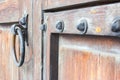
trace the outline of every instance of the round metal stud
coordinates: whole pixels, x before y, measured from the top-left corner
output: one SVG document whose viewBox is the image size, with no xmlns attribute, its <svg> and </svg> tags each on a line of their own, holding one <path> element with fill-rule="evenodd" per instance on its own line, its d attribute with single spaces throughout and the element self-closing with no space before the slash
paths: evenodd
<svg viewBox="0 0 120 80">
<path fill-rule="evenodd" d="M 111 31 L 114 32 L 120 32 L 120 17 L 118 17 L 114 19 L 112 25 Z"/>
<path fill-rule="evenodd" d="M 64 22 L 63 21 L 59 21 L 56 25 L 56 28 L 59 32 L 63 32 L 64 28 Z"/>
<path fill-rule="evenodd" d="M 86 34 L 88 27 L 88 23 L 86 19 L 82 19 L 78 25 L 77 24 L 77 28 L 80 32 L 80 34 Z"/>
</svg>

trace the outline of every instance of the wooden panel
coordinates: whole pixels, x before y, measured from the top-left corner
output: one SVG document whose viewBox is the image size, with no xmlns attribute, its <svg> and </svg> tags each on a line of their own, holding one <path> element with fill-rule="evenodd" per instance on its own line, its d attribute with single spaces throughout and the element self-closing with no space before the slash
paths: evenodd
<svg viewBox="0 0 120 80">
<path fill-rule="evenodd" d="M 42 21 L 42 11 L 41 7 L 42 9 L 41 5 L 41 1 L 43 0 L 34 0 L 33 5 L 34 3 L 33 13 L 34 11 L 33 16 L 34 14 L 33 19 L 33 38 L 32 36 L 33 40 L 33 46 L 34 60 L 34 80 L 43 80 L 43 61 L 42 60 L 43 58 L 42 53 L 43 55 L 42 51 L 43 47 L 42 49 L 42 43 L 43 45 L 42 40 L 42 31 L 41 31 L 39 26 L 41 25 Z"/>
<path fill-rule="evenodd" d="M 11 51 L 11 42 L 12 38 L 11 40 L 11 34 L 9 29 L 10 28 L 5 28 L 10 26 L 11 25 L 3 25 L 1 26 L 0 24 L 0 70 L 1 70 L 0 73 L 0 80 L 18 80 L 19 72 L 18 74 L 18 69 L 14 63 L 12 58 Z M 5 27 L 3 30 L 1 27 Z"/>
<path fill-rule="evenodd" d="M 58 80 L 89 80 L 87 79 L 92 80 L 97 80 L 97 73 L 98 65 L 99 55 L 93 55 L 92 53 L 88 52 L 75 50 L 73 49 L 69 49 L 69 48 L 67 49 L 66 47 L 62 47 L 59 52 L 59 70 L 58 72 L 59 76 Z"/>
<path fill-rule="evenodd" d="M 33 13 L 32 15 L 33 11 L 32 13 L 33 5 L 33 0 L 19 0 L 20 2 L 21 7 L 20 8 L 20 16 L 21 16 L 25 13 L 29 14 L 28 15 L 28 45 L 29 43 L 28 47 L 26 43 L 25 46 L 26 46 L 25 49 L 26 49 L 25 56 L 25 62 L 23 66 L 19 68 L 19 80 L 34 80 L 34 66 L 35 68 L 34 64 L 34 60 L 33 47 L 33 38 L 32 33 L 33 35 L 32 30 L 33 32 L 32 27 L 33 21 L 32 23 L 33 19 L 33 15 L 32 17 Z"/>
<path fill-rule="evenodd" d="M 120 67 L 120 61 L 118 61 L 118 63 L 116 67 L 116 76 L 117 76 L 116 80 L 120 80 L 120 70 L 119 65 Z M 118 57 L 118 59 L 119 59 L 119 58 Z"/>
<path fill-rule="evenodd" d="M 4 0 L 0 1 L 0 23 L 4 23 L 17 22 L 18 21 L 20 16 L 19 13 L 19 7 L 20 9 L 19 4 L 19 0 Z"/>
<path fill-rule="evenodd" d="M 66 9 L 68 10 L 58 11 L 57 9 L 69 7 L 71 6 L 69 5 L 78 6 L 82 1 L 77 2 L 77 0 L 71 1 L 67 4 L 65 0 L 56 0 L 57 1 L 49 0 L 45 0 L 45 4 L 44 9 L 46 12 L 44 16 L 44 21 L 47 25 L 47 30 L 44 35 L 45 37 L 43 41 L 45 41 L 44 46 L 45 46 L 43 50 L 45 51 L 44 54 L 44 80 L 119 80 L 120 70 L 119 72 L 120 66 L 120 59 L 119 61 L 120 56 L 119 51 L 120 47 L 119 38 L 113 37 L 107 37 L 110 36 L 117 36 L 120 34 L 118 33 L 113 33 L 111 30 L 111 25 L 114 18 L 118 17 L 120 13 L 119 9 L 120 7 L 120 3 L 118 2 L 119 3 L 105 4 L 110 1 L 108 1 L 104 4 L 97 6 L 92 7 L 85 5 L 88 7 L 77 7 L 77 9 L 71 7 L 70 10 Z M 88 29 L 87 34 L 89 35 L 97 35 L 93 36 L 85 36 L 75 35 L 80 33 L 76 28 L 80 20 L 81 19 L 86 19 L 88 22 Z M 62 32 L 58 32 L 57 28 L 56 30 L 56 25 L 58 21 L 64 21 L 65 26 L 64 27 L 64 31 Z M 90 2 L 91 3 L 97 2 L 97 1 L 91 1 L 83 0 L 87 2 L 83 2 L 84 3 L 86 4 Z M 100 37 L 102 36 L 107 36 L 105 37 Z M 61 34 L 60 36 L 59 38 L 59 34 Z M 100 35 L 99 37 L 96 36 Z M 76 1 L 76 3 L 73 2 Z M 102 1 L 98 1 L 99 2 L 101 2 Z M 100 3 L 95 3 L 98 4 Z M 64 35 L 67 34 L 69 35 Z"/>
<path fill-rule="evenodd" d="M 119 80 L 119 72 L 120 66 L 119 64 L 120 60 L 120 56 L 119 52 L 120 46 L 119 38 L 111 37 L 106 37 L 88 36 L 83 36 L 85 37 L 74 35 L 61 35 L 59 39 L 59 53 L 57 53 L 58 55 L 58 59 L 57 63 L 55 60 L 56 60 L 55 53 L 53 54 L 52 52 L 52 54 L 54 57 L 50 57 L 53 59 L 54 58 L 54 62 L 55 62 L 58 64 L 58 71 L 56 71 L 56 67 L 57 65 L 53 64 L 49 64 L 53 67 L 49 68 L 53 70 L 50 70 L 52 71 L 58 72 L 58 78 L 54 76 L 52 76 L 51 80 L 89 80 Z M 51 72 L 51 75 L 55 75 L 57 73 Z M 51 50 L 53 50 L 52 48 Z"/>
<path fill-rule="evenodd" d="M 112 4 L 106 5 L 91 7 L 78 9 L 65 11 L 48 13 L 45 14 L 45 18 L 47 18 L 46 25 L 47 23 L 48 27 L 47 30 L 53 33 L 60 33 L 56 28 L 56 25 L 58 21 L 64 21 L 64 31 L 61 33 L 73 34 L 80 34 L 80 31 L 76 28 L 79 23 L 81 19 L 86 19 L 88 23 L 88 29 L 86 34 L 93 35 L 102 35 L 106 36 L 104 35 L 111 36 L 118 36 L 119 34 L 120 33 L 115 33 L 111 31 L 111 25 L 113 21 L 115 18 L 120 16 L 120 3 L 116 3 Z M 49 29 L 48 28 L 51 28 Z"/>
<path fill-rule="evenodd" d="M 39 36 L 42 32 L 40 31 L 39 26 L 40 25 L 42 12 L 41 12 L 41 0 L 11 0 L 7 0 L 5 1 L 1 1 L 0 4 L 0 23 L 4 23 L 0 25 L 0 46 L 0 59 L 2 63 L 0 63 L 0 68 L 2 71 L 0 73 L 0 80 L 41 80 L 41 72 L 42 68 L 41 63 L 41 35 L 39 38 Z M 25 43 L 26 48 L 25 57 L 25 62 L 22 67 L 16 67 L 14 63 L 10 52 L 11 41 L 10 37 L 11 38 L 10 28 L 9 27 L 14 24 L 16 24 L 12 22 L 18 22 L 20 16 L 21 17 L 24 13 L 28 13 L 29 18 L 28 23 L 28 40 L 29 44 L 28 47 Z M 19 45 L 17 41 L 17 50 L 15 51 L 19 51 Z M 18 3 L 21 6 L 19 7 L 18 8 Z M 38 12 L 38 8 L 40 11 L 40 12 Z M 34 10 L 34 14 L 33 16 L 33 12 Z M 7 24 L 11 23 L 10 24 L 10 25 Z M 19 53 L 18 56 L 19 58 Z M 34 29 L 33 28 L 34 25 Z M 34 30 L 34 34 L 33 33 Z M 33 44 L 34 42 L 34 46 Z M 34 24 L 33 23 L 34 21 Z M 18 38 L 17 39 L 18 41 Z M 2 54 L 3 53 L 5 54 Z"/>
<path fill-rule="evenodd" d="M 44 5 L 44 10 L 54 9 L 55 10 L 57 8 L 64 8 L 64 9 L 69 7 L 70 6 L 71 7 L 80 6 L 85 4 L 87 6 L 92 4 L 96 4 L 105 3 L 118 1 L 120 0 L 44 0 L 44 4 L 43 7 Z"/>
</svg>

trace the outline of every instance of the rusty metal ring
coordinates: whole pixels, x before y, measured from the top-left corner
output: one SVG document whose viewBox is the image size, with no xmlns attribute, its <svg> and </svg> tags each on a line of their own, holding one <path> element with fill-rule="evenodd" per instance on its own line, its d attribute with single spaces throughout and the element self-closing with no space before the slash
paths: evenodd
<svg viewBox="0 0 120 80">
<path fill-rule="evenodd" d="M 25 42 L 23 36 L 22 30 L 20 29 L 22 28 L 18 27 L 22 25 L 13 25 L 14 29 L 14 32 L 12 36 L 12 53 L 13 59 L 17 67 L 18 66 L 19 67 L 23 65 L 25 57 Z M 20 58 L 18 62 L 16 54 L 15 48 L 16 50 L 15 46 L 15 42 L 17 34 L 19 36 L 20 44 Z"/>
</svg>

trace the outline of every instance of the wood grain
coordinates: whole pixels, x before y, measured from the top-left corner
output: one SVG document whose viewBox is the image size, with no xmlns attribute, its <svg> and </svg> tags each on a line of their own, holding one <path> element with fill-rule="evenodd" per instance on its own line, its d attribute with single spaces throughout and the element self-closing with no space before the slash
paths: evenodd
<svg viewBox="0 0 120 80">
<path fill-rule="evenodd" d="M 118 0 L 44 0 L 43 4 L 44 2 L 43 8 L 44 6 L 44 10 L 50 10 L 54 9 L 55 12 L 57 10 L 55 9 L 61 8 L 65 8 L 63 9 L 71 7 L 80 6 L 85 4 L 87 6 L 92 4 L 96 4 L 94 5 L 98 4 L 99 5 L 101 3 L 106 3 L 106 4 L 110 2 L 120 1 Z"/>
<path fill-rule="evenodd" d="M 43 47 L 42 49 L 42 43 L 43 45 L 42 40 L 42 31 L 40 30 L 40 26 L 42 23 L 42 6 L 41 8 L 42 4 L 42 0 L 34 0 L 33 5 L 34 3 L 33 13 L 34 17 L 33 15 L 33 38 L 32 36 L 33 40 L 33 46 L 34 60 L 34 80 L 43 80 L 43 74 L 42 76 L 43 72 L 43 65 L 42 60 L 43 58 L 42 53 L 43 55 L 42 51 Z"/>
<path fill-rule="evenodd" d="M 47 30 L 44 34 L 44 62 L 44 80 L 115 80 L 119 79 L 119 68 L 120 68 L 119 64 L 119 60 L 120 56 L 119 51 L 120 47 L 119 38 L 112 36 L 117 36 L 120 34 L 111 32 L 111 24 L 114 18 L 118 16 L 119 16 L 120 12 L 119 11 L 119 5 L 120 3 L 106 4 L 97 6 L 85 7 L 69 10 L 57 11 L 55 10 L 62 7 L 64 8 L 69 7 L 71 5 L 75 6 L 80 4 L 80 1 L 76 0 L 74 1 L 70 1 L 69 3 L 64 3 L 68 1 L 64 0 L 55 0 L 57 1 L 50 0 L 46 0 L 43 2 L 46 2 L 44 8 L 45 12 L 47 13 L 44 13 L 44 21 L 47 25 Z M 87 34 L 92 36 L 83 36 L 77 35 L 81 33 L 76 29 L 76 28 L 81 18 L 87 19 L 88 21 L 88 29 Z M 65 24 L 65 27 L 63 32 L 61 33 L 56 30 L 56 22 L 63 20 Z M 84 1 L 88 1 L 84 3 L 88 3 L 90 2 L 88 0 L 84 0 Z M 45 10 L 46 9 L 48 9 L 48 12 Z M 53 12 L 50 10 L 54 9 Z M 76 1 L 76 4 L 74 4 L 75 1 Z M 101 0 L 97 1 L 100 2 L 100 1 Z M 98 4 L 100 3 L 95 3 Z"/>
<path fill-rule="evenodd" d="M 33 22 L 33 11 L 32 13 L 33 7 L 33 0 L 20 0 L 19 3 L 21 7 L 20 8 L 20 16 L 23 16 L 25 12 L 26 13 L 28 14 L 28 42 L 29 44 L 28 47 L 26 43 L 25 46 L 26 46 L 25 49 L 26 49 L 25 56 L 25 61 L 24 65 L 20 68 L 19 69 L 19 80 L 34 80 L 34 63 L 35 65 L 34 61 L 33 46 L 33 35 L 32 31 L 34 31 L 32 29 L 33 25 L 32 27 L 33 23 L 32 20 Z"/>
<path fill-rule="evenodd" d="M 5 23 L 18 22 L 19 18 L 21 17 L 19 15 L 20 11 L 19 13 L 20 5 L 19 7 L 20 3 L 19 5 L 19 0 L 6 0 L 2 2 L 0 2 L 0 23 Z"/>
<path fill-rule="evenodd" d="M 112 4 L 99 6 L 90 7 L 86 8 L 82 8 L 73 10 L 63 11 L 57 12 L 53 12 L 45 13 L 45 16 L 48 17 L 47 22 L 46 20 L 47 26 L 48 24 L 50 28 L 51 26 L 50 31 L 53 33 L 60 33 L 56 28 L 56 26 L 57 22 L 62 20 L 64 23 L 64 31 L 61 33 L 68 34 L 80 34 L 81 32 L 76 28 L 78 24 L 79 24 L 81 19 L 86 19 L 88 23 L 88 29 L 86 34 L 88 35 L 92 35 L 109 36 L 119 36 L 119 33 L 116 33 L 111 31 L 111 27 L 112 23 L 115 18 L 120 16 L 120 10 L 119 12 L 120 7 L 120 3 L 116 3 Z"/>
<path fill-rule="evenodd" d="M 118 51 L 120 47 L 118 46 L 119 42 L 116 42 L 120 39 L 119 38 L 107 37 L 102 37 L 84 36 L 86 37 L 71 35 L 61 35 L 59 39 L 59 57 L 58 66 L 59 66 L 58 70 L 59 78 L 55 80 L 89 80 L 87 79 L 94 80 L 115 80 L 119 79 L 119 68 L 120 70 L 119 61 L 120 55 Z M 55 67 L 51 68 L 54 69 L 54 68 Z"/>
<path fill-rule="evenodd" d="M 9 30 L 9 28 L 4 28 L 4 31 L 3 28 L 2 30 L 0 25 L 0 27 L 0 46 L 1 44 L 0 49 L 0 62 L 1 60 L 0 67 L 1 70 L 0 75 L 0 80 L 18 80 L 18 69 L 14 63 L 12 58 L 11 51 L 11 42 L 12 38 L 11 40 L 11 34 Z M 8 27 L 11 25 L 4 25 L 6 26 L 2 26 L 3 27 Z"/>
</svg>

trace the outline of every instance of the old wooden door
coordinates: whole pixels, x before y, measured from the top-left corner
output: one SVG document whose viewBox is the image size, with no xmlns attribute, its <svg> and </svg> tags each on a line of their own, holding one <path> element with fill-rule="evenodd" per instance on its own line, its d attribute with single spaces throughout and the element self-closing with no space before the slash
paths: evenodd
<svg viewBox="0 0 120 80">
<path fill-rule="evenodd" d="M 119 53 L 120 47 L 120 37 L 119 39 L 120 34 L 118 27 L 120 27 L 120 4 L 119 0 L 43 0 L 43 23 L 42 27 L 43 33 L 43 40 L 44 44 L 43 51 L 44 52 L 43 63 L 44 67 L 43 68 L 43 80 L 120 80 L 120 51 Z"/>
<path fill-rule="evenodd" d="M 36 69 L 35 71 L 34 65 L 34 61 L 32 43 L 33 43 L 32 38 L 32 17 L 33 19 L 32 14 L 33 4 L 33 0 L 0 0 L 0 80 L 37 80 L 37 79 L 33 77 L 36 76 L 36 71 L 38 72 Z M 29 18 L 28 21 L 28 41 L 29 45 L 27 46 L 26 47 L 25 57 L 25 61 L 23 65 L 24 66 L 18 67 L 14 64 L 13 59 L 11 53 L 11 45 L 12 39 L 11 35 L 12 35 L 10 31 L 11 25 L 16 24 L 18 23 L 20 18 L 23 18 L 21 17 L 25 14 L 27 13 Z M 17 52 L 20 52 L 19 51 L 19 46 L 18 37 L 16 41 Z M 16 54 L 19 55 L 18 53 Z M 39 75 L 38 77 L 40 77 Z"/>
</svg>

